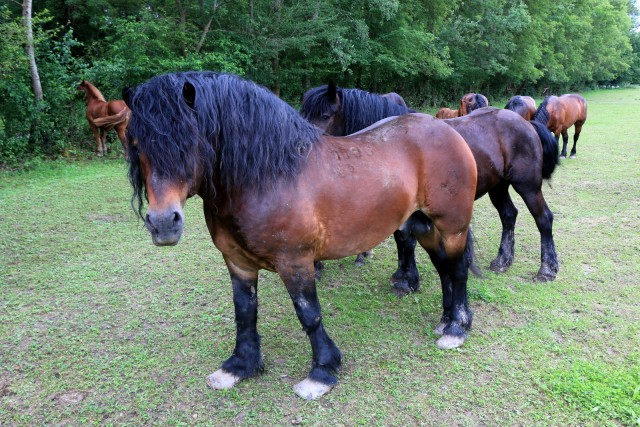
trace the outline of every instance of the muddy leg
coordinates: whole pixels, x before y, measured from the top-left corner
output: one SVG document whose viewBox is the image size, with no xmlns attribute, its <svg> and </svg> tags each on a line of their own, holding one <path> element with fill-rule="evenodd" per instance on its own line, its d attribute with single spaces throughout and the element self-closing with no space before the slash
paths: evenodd
<svg viewBox="0 0 640 427">
<path fill-rule="evenodd" d="M 490 269 L 495 272 L 505 272 L 513 262 L 515 249 L 514 230 L 518 211 L 511 199 L 508 191 L 509 183 L 502 183 L 490 190 L 489 195 L 492 203 L 499 213 L 502 225 L 502 236 L 499 251 L 497 257 L 490 263 Z"/>
</svg>

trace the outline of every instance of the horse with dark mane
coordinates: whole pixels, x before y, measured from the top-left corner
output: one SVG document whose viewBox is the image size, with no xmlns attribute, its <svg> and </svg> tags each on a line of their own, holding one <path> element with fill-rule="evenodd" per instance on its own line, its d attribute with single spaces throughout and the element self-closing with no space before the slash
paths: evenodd
<svg viewBox="0 0 640 427">
<path fill-rule="evenodd" d="M 243 379 L 260 373 L 264 369 L 257 326 L 259 269 L 278 272 L 289 294 L 300 322 L 311 343 L 312 363 L 308 377 L 293 388 L 300 397 L 314 399 L 329 391 L 338 382 L 335 373 L 341 366 L 341 353 L 325 331 L 315 283 L 314 260 L 339 259 L 378 245 L 417 210 L 430 220 L 429 228 L 411 230 L 430 256 L 441 276 L 442 286 L 451 288 L 451 298 L 443 301 L 442 336 L 436 343 L 442 348 L 454 348 L 463 344 L 473 319 L 468 303 L 466 285 L 472 250 L 470 227 L 477 175 L 474 158 L 465 141 L 451 127 L 424 114 L 410 114 L 386 120 L 347 138 L 337 138 L 321 133 L 284 102 L 264 88 L 236 76 L 209 72 L 189 72 L 158 76 L 123 95 L 132 113 L 129 128 L 129 177 L 134 190 L 133 203 L 157 246 L 177 245 L 185 224 L 183 206 L 188 198 L 197 194 L 203 199 L 204 216 L 214 245 L 221 251 L 231 278 L 236 324 L 235 352 L 206 381 L 214 389 L 230 388 Z M 141 213 L 146 199 L 148 206 L 145 214 Z M 363 212 L 369 221 L 359 221 Z"/>
<path fill-rule="evenodd" d="M 541 265 L 534 279 L 538 281 L 553 281 L 558 271 L 558 262 L 552 232 L 553 215 L 546 204 L 541 190 L 543 179 L 550 179 L 558 162 L 558 145 L 552 134 L 541 124 L 527 121 L 511 111 L 492 108 L 474 111 L 471 115 L 443 121 L 462 135 L 471 149 L 477 164 L 478 182 L 475 198 L 479 198 L 488 193 L 494 206 L 498 211 L 503 226 L 501 243 L 498 255 L 491 263 L 491 271 L 504 272 L 512 264 L 514 257 L 514 229 L 518 211 L 512 201 L 508 190 L 511 185 L 522 198 L 534 218 L 541 237 Z M 346 135 L 347 132 L 335 133 L 335 129 L 342 130 L 341 121 L 350 119 L 351 114 L 361 116 L 369 109 L 367 104 L 352 105 L 350 110 L 342 109 L 335 93 L 325 90 L 322 100 L 322 90 L 315 88 L 313 98 L 307 98 L 301 109 L 303 116 L 313 124 L 336 136 Z M 413 250 L 416 242 L 402 229 L 393 234 L 398 248 L 399 266 L 392 279 L 396 293 L 404 294 L 419 289 L 419 276 L 415 263 Z M 411 218 L 418 222 L 420 213 Z M 324 123 L 332 123 L 332 128 L 325 127 Z M 443 293 L 446 297 L 448 290 L 443 288 Z M 372 124 L 365 121 L 362 126 Z M 363 96 L 359 99 L 371 99 Z"/>
<path fill-rule="evenodd" d="M 461 99 L 459 110 L 459 116 L 463 116 L 469 114 L 473 111 L 477 109 L 489 106 L 488 99 L 484 95 L 477 93 L 466 93 Z"/>
<path fill-rule="evenodd" d="M 81 90 L 85 93 L 87 109 L 86 110 L 86 117 L 96 141 L 96 152 L 99 157 L 107 153 L 106 138 L 106 133 L 114 128 L 126 152 L 126 136 L 125 131 L 128 124 L 130 112 L 124 101 L 120 100 L 107 101 L 100 91 L 92 84 L 87 81 L 83 80 L 77 87 L 77 90 Z"/>
<path fill-rule="evenodd" d="M 382 96 L 382 97 L 387 99 L 391 102 L 393 103 L 404 107 L 408 107 L 403 97 L 397 93 L 395 92 L 391 92 L 380 95 Z"/>
<path fill-rule="evenodd" d="M 504 108 L 515 112 L 520 115 L 526 120 L 531 120 L 534 118 L 536 111 L 536 105 L 535 101 L 532 97 L 528 96 L 523 96 L 517 95 L 510 98 L 510 99 Z"/>
<path fill-rule="evenodd" d="M 566 158 L 567 153 L 568 135 L 568 129 L 574 125 L 574 131 L 573 146 L 570 154 L 570 158 L 576 158 L 576 145 L 583 125 L 587 118 L 587 104 L 585 99 L 581 95 L 575 94 L 566 94 L 559 97 L 555 96 L 546 97 L 540 105 L 535 113 L 534 120 L 546 125 L 549 130 L 553 133 L 558 141 L 561 133 L 563 138 L 563 147 L 559 158 Z"/>
</svg>

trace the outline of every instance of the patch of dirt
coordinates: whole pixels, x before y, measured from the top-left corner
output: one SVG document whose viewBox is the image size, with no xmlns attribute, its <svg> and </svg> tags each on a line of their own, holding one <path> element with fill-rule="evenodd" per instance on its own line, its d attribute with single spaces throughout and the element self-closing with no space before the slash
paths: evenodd
<svg viewBox="0 0 640 427">
<path fill-rule="evenodd" d="M 80 403 L 82 401 L 87 397 L 88 393 L 80 391 L 70 391 L 62 393 L 57 394 L 51 399 L 62 405 L 68 405 Z"/>
</svg>

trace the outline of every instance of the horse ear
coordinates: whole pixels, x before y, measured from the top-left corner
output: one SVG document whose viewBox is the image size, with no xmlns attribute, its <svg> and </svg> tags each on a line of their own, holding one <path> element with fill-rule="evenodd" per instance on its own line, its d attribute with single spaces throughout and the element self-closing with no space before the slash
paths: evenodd
<svg viewBox="0 0 640 427">
<path fill-rule="evenodd" d="M 195 110 L 195 104 L 196 90 L 192 83 L 186 82 L 185 83 L 182 91 L 183 97 L 187 105 L 193 110 Z"/>
<path fill-rule="evenodd" d="M 128 108 L 132 110 L 131 99 L 131 98 L 133 91 L 130 87 L 127 86 L 122 89 L 122 97 L 124 101 Z"/>
<path fill-rule="evenodd" d="M 334 82 L 330 80 L 327 87 L 327 97 L 332 101 L 336 101 L 337 99 L 337 88 L 335 82 Z"/>
</svg>

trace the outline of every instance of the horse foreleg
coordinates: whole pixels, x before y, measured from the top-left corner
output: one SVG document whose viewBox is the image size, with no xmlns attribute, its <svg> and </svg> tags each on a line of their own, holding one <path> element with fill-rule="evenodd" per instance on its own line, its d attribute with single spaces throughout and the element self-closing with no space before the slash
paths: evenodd
<svg viewBox="0 0 640 427">
<path fill-rule="evenodd" d="M 120 125 L 116 127 L 116 131 L 119 139 L 122 145 L 123 149 L 126 155 L 127 149 L 127 143 L 126 134 L 125 132 L 126 126 L 125 126 Z"/>
<path fill-rule="evenodd" d="M 394 234 L 394 239 L 396 243 L 398 255 L 398 269 L 393 274 L 391 278 L 391 282 L 393 286 L 392 291 L 399 296 L 403 296 L 418 290 L 420 286 L 420 280 L 418 271 L 415 260 L 415 252 L 416 240 L 413 234 L 426 234 L 430 228 L 431 223 L 428 217 L 419 211 L 412 214 L 409 218 Z"/>
<path fill-rule="evenodd" d="M 574 132 L 573 145 L 572 149 L 570 153 L 570 158 L 576 158 L 576 146 L 581 130 L 583 123 L 576 123 L 574 126 Z"/>
<path fill-rule="evenodd" d="M 563 145 L 560 157 L 562 159 L 566 158 L 567 151 L 568 137 L 568 131 L 565 129 L 561 131 L 563 141 Z"/>
<path fill-rule="evenodd" d="M 550 281 L 554 280 L 559 269 L 556 250 L 552 232 L 553 214 L 548 207 L 541 191 L 540 190 L 522 191 L 514 186 L 514 187 L 522 197 L 529 211 L 534 218 L 541 237 L 541 265 L 534 279 L 536 281 Z"/>
<path fill-rule="evenodd" d="M 231 263 L 227 262 L 232 281 L 236 328 L 236 344 L 232 356 L 223 363 L 221 368 L 207 378 L 207 384 L 215 389 L 225 389 L 233 387 L 237 382 L 262 372 L 264 368 L 260 350 L 260 339 L 257 329 L 257 311 L 258 307 L 257 288 L 258 271 L 250 271 L 240 270 Z"/>
<path fill-rule="evenodd" d="M 490 263 L 490 269 L 495 272 L 505 272 L 511 265 L 514 259 L 515 245 L 514 230 L 518 212 L 510 197 L 508 189 L 509 183 L 501 183 L 489 192 L 489 196 L 492 203 L 498 212 L 502 223 L 502 232 L 501 241 L 497 257 Z"/>
<path fill-rule="evenodd" d="M 310 341 L 312 352 L 312 367 L 306 379 L 294 386 L 294 390 L 298 396 L 310 400 L 315 399 L 330 391 L 337 383 L 336 373 L 341 365 L 341 355 L 339 350 L 325 331 L 323 327 L 321 309 L 316 290 L 314 270 L 310 262 L 308 268 L 299 265 L 299 260 L 294 260 L 297 265 L 293 266 L 289 265 L 276 268 L 285 284 L 294 305 L 297 316 Z"/>
</svg>

